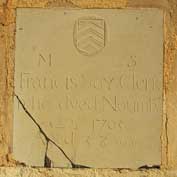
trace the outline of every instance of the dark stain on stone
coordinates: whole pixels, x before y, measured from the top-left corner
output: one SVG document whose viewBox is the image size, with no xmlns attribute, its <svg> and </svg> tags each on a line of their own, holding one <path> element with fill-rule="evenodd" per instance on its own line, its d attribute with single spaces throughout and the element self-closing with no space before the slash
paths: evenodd
<svg viewBox="0 0 177 177">
<path fill-rule="evenodd" d="M 160 169 L 160 166 L 159 165 L 147 166 L 149 165 L 145 165 L 140 167 L 137 169 L 142 170 L 155 169 Z"/>
</svg>

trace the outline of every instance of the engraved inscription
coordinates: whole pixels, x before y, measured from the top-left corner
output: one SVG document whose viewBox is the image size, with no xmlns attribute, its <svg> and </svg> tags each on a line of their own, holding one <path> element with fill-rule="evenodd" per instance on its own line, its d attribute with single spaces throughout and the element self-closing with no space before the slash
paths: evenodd
<svg viewBox="0 0 177 177">
<path fill-rule="evenodd" d="M 79 52 L 85 55 L 90 56 L 95 54 L 105 47 L 106 40 L 105 36 L 106 31 L 105 27 L 106 28 L 104 19 L 100 19 L 95 17 L 84 17 L 86 18 L 81 18 L 76 21 L 74 28 L 74 42 L 75 46 Z"/>
</svg>

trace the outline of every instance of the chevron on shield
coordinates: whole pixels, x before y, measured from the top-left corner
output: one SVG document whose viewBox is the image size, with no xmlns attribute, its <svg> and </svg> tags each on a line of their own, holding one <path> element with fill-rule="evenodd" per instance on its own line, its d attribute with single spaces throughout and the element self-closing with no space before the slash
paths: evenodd
<svg viewBox="0 0 177 177">
<path fill-rule="evenodd" d="M 85 55 L 90 56 L 96 54 L 100 51 L 105 47 L 105 22 L 103 19 L 99 19 L 91 17 L 89 18 L 82 18 L 77 21 L 75 25 L 74 32 L 74 42 L 75 46 L 79 52 Z"/>
</svg>

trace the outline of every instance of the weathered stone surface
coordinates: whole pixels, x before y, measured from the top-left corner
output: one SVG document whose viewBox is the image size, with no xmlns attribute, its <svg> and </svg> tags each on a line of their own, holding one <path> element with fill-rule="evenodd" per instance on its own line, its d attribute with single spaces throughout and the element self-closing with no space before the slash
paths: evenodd
<svg viewBox="0 0 177 177">
<path fill-rule="evenodd" d="M 0 6 L 3 6 L 6 2 L 6 0 L 0 0 Z"/>
<path fill-rule="evenodd" d="M 107 176 L 114 177 L 176 177 L 177 172 L 175 171 L 171 171 L 153 170 L 130 171 L 126 170 L 120 170 L 122 171 L 105 169 L 104 170 L 98 169 L 79 169 L 75 170 L 65 169 L 43 169 L 37 168 L 39 169 L 31 168 L 21 168 L 17 167 L 15 168 L 0 168 L 0 177 L 12 177 L 12 175 L 16 177 L 54 177 L 62 177 L 60 176 L 69 177 L 96 177 L 109 177 Z"/>
<path fill-rule="evenodd" d="M 59 164 L 53 164 L 59 157 L 47 147 L 49 142 L 55 145 L 58 151 L 62 151 L 68 161 L 64 166 L 75 166 L 79 165 L 102 168 L 137 168 L 144 165 L 151 166 L 161 164 L 161 143 L 162 115 L 163 49 L 163 12 L 157 9 L 131 10 L 69 10 L 57 9 L 53 10 L 31 9 L 18 9 L 17 14 L 16 45 L 15 74 L 14 139 L 14 155 L 16 160 L 35 166 L 63 166 Z M 40 136 L 45 140 L 43 146 Z M 46 146 L 46 154 L 44 151 Z"/>
</svg>

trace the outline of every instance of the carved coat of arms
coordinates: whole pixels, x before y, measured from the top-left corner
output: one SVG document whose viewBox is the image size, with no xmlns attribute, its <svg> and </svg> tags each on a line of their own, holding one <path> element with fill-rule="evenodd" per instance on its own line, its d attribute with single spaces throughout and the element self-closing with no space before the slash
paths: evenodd
<svg viewBox="0 0 177 177">
<path fill-rule="evenodd" d="M 78 51 L 83 54 L 89 56 L 90 56 L 94 55 L 100 51 L 105 47 L 105 31 L 106 33 L 105 27 L 105 23 L 104 19 L 100 19 L 92 17 L 88 17 L 86 18 L 81 18 L 76 21 L 74 28 L 74 44 Z"/>
</svg>

